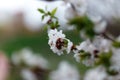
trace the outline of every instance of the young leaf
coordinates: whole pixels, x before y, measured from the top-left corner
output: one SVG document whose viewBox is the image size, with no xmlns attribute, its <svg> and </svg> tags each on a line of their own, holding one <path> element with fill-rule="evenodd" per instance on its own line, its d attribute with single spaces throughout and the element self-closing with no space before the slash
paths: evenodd
<svg viewBox="0 0 120 80">
<path fill-rule="evenodd" d="M 57 10 L 57 8 L 56 8 L 52 10 L 51 15 L 54 16 Z"/>
<path fill-rule="evenodd" d="M 44 13 L 46 12 L 42 9 L 38 9 L 38 10 L 40 13 Z"/>
</svg>

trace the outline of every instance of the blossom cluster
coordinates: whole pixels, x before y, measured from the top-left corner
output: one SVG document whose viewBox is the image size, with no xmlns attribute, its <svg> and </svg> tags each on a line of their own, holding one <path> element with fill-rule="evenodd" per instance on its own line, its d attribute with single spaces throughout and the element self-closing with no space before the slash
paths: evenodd
<svg viewBox="0 0 120 80">
<path fill-rule="evenodd" d="M 75 55 L 74 56 L 76 60 L 76 61 L 80 62 L 82 59 L 83 58 L 84 58 L 82 62 L 83 63 L 88 66 L 92 65 L 90 66 L 94 65 L 95 61 L 95 60 L 99 58 L 100 53 L 106 52 L 107 54 L 110 50 L 111 46 L 111 41 L 103 38 L 104 37 L 98 36 L 96 36 L 92 42 L 88 39 L 88 40 L 81 42 L 79 46 L 78 44 L 76 47 L 76 50 L 74 50 Z"/>
<path fill-rule="evenodd" d="M 70 25 L 73 25 L 79 29 L 81 37 L 85 41 L 80 42 L 80 44 L 78 45 L 73 44 L 70 40 L 66 38 L 65 34 L 63 34 L 62 30 L 57 30 L 57 26 L 56 28 L 54 24 L 54 26 L 55 27 L 48 30 L 48 35 L 49 39 L 48 43 L 53 52 L 59 55 L 64 54 L 66 50 L 67 54 L 72 53 L 74 53 L 74 57 L 78 63 L 79 62 L 80 62 L 87 66 L 90 66 L 95 67 L 97 68 L 88 71 L 85 76 L 84 80 L 119 80 L 120 78 L 120 69 L 120 37 L 116 38 L 113 34 L 106 30 L 109 24 L 109 20 L 110 22 L 115 19 L 120 19 L 120 16 L 115 14 L 117 13 L 115 12 L 120 12 L 119 10 L 120 6 L 116 6 L 114 5 L 118 5 L 119 0 L 114 1 L 112 0 L 103 0 L 105 1 L 99 0 L 63 0 L 67 5 L 68 9 L 67 7 L 66 12 L 69 14 L 65 14 L 65 17 Z M 56 76 L 56 74 L 61 74 L 59 71 L 59 70 L 54 72 L 51 74 L 57 77 L 55 79 L 51 78 L 54 80 L 59 79 L 59 76 Z M 53 25 L 48 24 L 49 26 L 53 26 Z M 99 72 L 101 74 L 96 74 Z M 62 71 L 61 67 L 60 70 L 61 71 Z M 60 76 L 63 77 L 65 76 Z"/>
<path fill-rule="evenodd" d="M 14 52 L 11 59 L 12 59 L 12 63 L 14 66 L 15 67 L 19 68 L 19 70 L 17 70 L 18 74 L 19 72 L 23 80 L 38 80 L 43 78 L 43 80 L 44 80 L 44 74 L 45 76 L 47 72 L 46 72 L 48 69 L 48 61 L 46 59 L 39 55 L 35 54 L 34 54 L 32 50 L 28 48 L 25 48 L 19 51 Z M 38 74 L 39 76 L 40 77 L 37 76 Z"/>
<path fill-rule="evenodd" d="M 105 31 L 105 30 L 109 28 L 106 27 L 112 27 L 109 25 L 111 25 L 117 22 L 114 21 L 118 21 L 119 22 L 120 17 L 119 13 L 120 15 L 120 9 L 119 11 L 120 5 L 119 6 L 120 1 L 118 0 L 103 0 L 105 1 L 101 0 L 76 0 L 78 1 L 70 0 L 64 0 L 66 4 L 68 4 L 67 8 L 68 7 L 66 10 L 67 14 L 65 14 L 65 17 L 69 20 L 75 17 L 81 16 L 85 16 L 89 17 L 89 18 L 94 24 L 94 31 L 97 33 L 101 33 Z M 117 29 L 117 25 L 115 30 L 118 29 L 120 30 L 118 27 Z M 107 26 L 108 25 L 110 26 Z"/>
<path fill-rule="evenodd" d="M 19 71 L 17 68 L 17 72 L 20 73 L 20 74 L 22 78 L 22 80 L 46 80 L 47 75 L 50 79 L 51 80 L 80 80 L 80 75 L 76 67 L 72 65 L 66 61 L 63 61 L 59 63 L 58 68 L 59 69 L 54 70 L 50 70 L 49 71 L 50 67 L 48 69 L 48 61 L 46 59 L 39 55 L 39 57 L 36 53 L 35 55 L 34 53 L 31 49 L 27 48 L 25 48 L 19 51 L 14 52 L 14 55 L 13 53 L 11 60 L 12 58 L 12 63 L 13 63 L 15 68 L 15 65 L 18 69 L 19 67 Z M 50 73 L 47 73 L 48 72 Z"/>
</svg>

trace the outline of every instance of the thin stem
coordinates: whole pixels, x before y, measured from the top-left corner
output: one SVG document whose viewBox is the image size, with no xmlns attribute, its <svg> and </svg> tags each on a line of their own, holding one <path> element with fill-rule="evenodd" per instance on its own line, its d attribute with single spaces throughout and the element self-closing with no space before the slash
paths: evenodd
<svg viewBox="0 0 120 80">
<path fill-rule="evenodd" d="M 102 35 L 103 37 L 112 41 L 116 41 L 114 39 L 107 35 L 108 34 L 104 32 L 103 34 L 102 32 Z"/>
</svg>

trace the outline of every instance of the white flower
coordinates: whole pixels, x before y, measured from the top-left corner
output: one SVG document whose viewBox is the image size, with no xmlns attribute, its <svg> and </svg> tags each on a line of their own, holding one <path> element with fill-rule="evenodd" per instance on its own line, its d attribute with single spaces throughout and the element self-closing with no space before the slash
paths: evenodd
<svg viewBox="0 0 120 80">
<path fill-rule="evenodd" d="M 113 69 L 119 72 L 120 72 L 120 48 L 117 48 L 113 47 L 112 50 L 113 54 L 111 59 L 112 67 Z M 118 36 L 119 37 L 115 40 L 119 42 L 120 42 L 120 36 Z"/>
<path fill-rule="evenodd" d="M 76 46 L 76 49 L 78 50 L 74 50 L 75 55 L 74 56 L 76 60 L 76 61 L 80 62 L 81 58 L 82 58 L 81 54 L 83 53 L 83 55 L 85 54 L 89 55 L 87 57 L 87 59 L 86 57 L 83 61 L 82 59 L 82 63 L 86 65 L 87 66 L 93 66 L 95 57 L 94 52 L 96 49 L 94 45 L 93 46 L 89 40 L 85 40 L 87 41 L 83 41 L 80 45 Z M 80 52 L 82 50 L 85 52 Z M 88 53 L 89 54 L 87 54 L 87 53 Z"/>
<path fill-rule="evenodd" d="M 104 32 L 107 26 L 107 25 L 106 21 L 101 21 L 103 22 L 96 23 L 94 29 L 94 30 L 96 33 L 100 33 Z"/>
<path fill-rule="evenodd" d="M 92 22 L 96 24 L 102 21 L 102 17 L 99 15 L 100 16 L 96 15 L 98 16 L 92 15 L 87 17 L 92 21 Z"/>
<path fill-rule="evenodd" d="M 92 42 L 88 39 L 87 40 L 80 43 L 80 45 L 76 46 L 76 50 L 73 50 L 75 54 L 74 56 L 76 60 L 76 61 L 81 62 L 87 66 L 91 66 L 94 65 L 95 60 L 98 58 L 99 58 L 99 54 L 103 52 L 107 53 L 108 52 L 111 50 L 112 46 L 112 42 L 111 41 L 100 36 L 95 36 L 95 37 Z M 86 53 L 86 58 L 85 56 L 83 57 L 82 55 L 85 55 Z M 82 58 L 82 62 L 81 60 Z"/>
<path fill-rule="evenodd" d="M 66 39 L 64 33 L 63 35 L 62 30 L 58 31 L 56 30 L 58 29 L 53 29 L 55 30 L 49 30 L 48 33 L 49 40 L 48 43 L 50 46 L 53 52 L 59 55 L 63 54 L 63 51 L 66 50 L 68 54 L 69 52 L 70 54 L 71 49 L 73 45 L 73 44 L 70 40 Z M 64 43 L 65 40 L 67 43 Z M 65 45 L 66 45 L 66 46 L 65 47 Z"/>
<path fill-rule="evenodd" d="M 74 17 L 79 15 L 80 16 L 84 16 L 86 14 L 87 6 L 87 5 L 84 0 L 63 0 L 67 3 L 71 3 L 70 4 L 66 10 L 66 12 L 69 14 L 65 14 L 65 16 L 67 19 L 71 19 L 74 18 Z"/>
<path fill-rule="evenodd" d="M 86 2 L 88 7 L 87 8 L 87 12 L 88 16 L 92 16 L 90 15 L 95 16 L 93 15 L 97 16 L 101 16 L 103 18 L 101 19 L 108 20 L 112 20 L 112 18 L 120 18 L 120 14 L 119 16 L 120 11 L 119 8 L 120 8 L 119 3 L 120 1 L 118 0 L 85 0 L 85 2 Z"/>
<path fill-rule="evenodd" d="M 93 66 L 94 64 L 94 58 L 91 58 L 91 57 L 83 60 L 81 61 L 81 54 L 80 53 L 76 53 L 74 56 L 74 57 L 78 63 L 79 61 L 80 63 L 80 60 L 84 65 L 89 66 Z"/>
<path fill-rule="evenodd" d="M 13 64 L 18 65 L 21 63 L 21 58 L 18 54 L 14 53 L 13 52 L 11 59 L 13 63 Z"/>
<path fill-rule="evenodd" d="M 94 62 L 95 62 L 94 58 L 89 58 L 91 59 L 86 59 L 82 61 L 82 63 L 89 67 L 90 66 L 94 66 Z"/>
<path fill-rule="evenodd" d="M 93 22 L 95 26 L 94 25 L 94 30 L 96 33 L 100 33 L 104 32 L 107 26 L 107 23 L 105 19 L 104 21 L 100 15 L 95 16 L 97 15 L 89 15 L 88 18 Z"/>
<path fill-rule="evenodd" d="M 112 66 L 115 70 L 120 71 L 120 48 L 116 49 L 117 48 L 114 48 L 112 49 L 113 53 L 111 60 Z"/>
<path fill-rule="evenodd" d="M 87 11 L 87 4 L 85 0 L 77 0 L 75 1 L 73 0 L 73 3 L 72 4 L 74 5 L 75 9 L 79 16 L 85 16 Z M 75 2 L 75 3 L 74 4 L 74 2 Z"/>
<path fill-rule="evenodd" d="M 21 51 L 17 52 L 15 52 L 12 56 L 12 60 L 15 65 L 20 65 L 22 62 L 31 67 L 37 66 L 41 68 L 46 69 L 48 67 L 48 63 L 46 59 L 43 58 L 43 57 L 36 54 L 37 55 L 33 54 L 33 53 L 30 49 L 26 48 L 22 49 Z"/>
<path fill-rule="evenodd" d="M 105 80 L 105 79 L 107 75 L 104 68 L 100 66 L 100 67 L 90 70 L 89 69 L 85 75 L 84 80 Z"/>
<path fill-rule="evenodd" d="M 78 70 L 73 66 L 72 66 L 66 62 L 64 61 L 65 62 L 61 62 L 59 65 L 58 69 L 57 70 L 50 73 L 50 76 L 51 80 L 80 80 L 80 76 Z"/>
<path fill-rule="evenodd" d="M 108 25 L 113 25 L 113 26 L 117 24 L 118 25 L 120 17 L 120 9 L 119 9 L 120 7 L 119 2 L 120 4 L 120 0 L 63 0 L 66 2 L 72 4 L 72 5 L 69 9 L 71 13 L 70 14 L 68 10 L 67 9 L 68 14 L 74 15 L 75 17 L 75 14 L 77 14 L 76 16 L 82 16 L 86 15 L 89 19 L 90 17 L 91 22 L 92 20 L 95 26 L 94 27 L 95 32 L 100 33 L 104 31 L 106 30 L 104 29 L 108 29 L 108 31 L 112 32 L 111 33 L 113 32 L 112 29 L 114 30 L 117 29 L 119 29 L 118 27 L 120 26 L 117 26 L 113 27 Z M 118 30 L 117 31 L 116 33 L 120 33 L 118 32 L 120 30 Z M 71 12 L 71 9 L 75 10 Z M 74 17 L 73 16 L 71 17 L 70 15 L 70 18 Z M 109 30 L 108 28 L 106 27 L 109 27 Z M 66 15 L 67 17 L 67 14 Z M 68 20 L 68 17 L 67 18 Z"/>
<path fill-rule="evenodd" d="M 80 45 L 76 46 L 77 50 L 83 50 L 87 51 L 88 48 L 87 47 L 92 43 L 88 40 L 81 42 Z"/>
<path fill-rule="evenodd" d="M 76 53 L 75 55 L 74 53 L 74 58 L 75 58 L 77 62 L 82 62 L 84 65 L 89 66 L 93 66 L 94 64 L 94 60 L 95 62 L 94 57 L 85 58 L 84 60 L 81 60 L 81 53 Z"/>
<path fill-rule="evenodd" d="M 81 61 L 80 53 L 76 53 L 75 52 L 74 57 L 78 63 L 79 61 L 80 63 L 80 59 Z"/>
<path fill-rule="evenodd" d="M 65 36 L 62 32 L 62 30 L 58 31 L 57 29 L 52 30 L 54 29 L 50 29 L 48 32 L 49 41 L 50 40 L 52 40 L 60 38 L 65 38 Z"/>
<path fill-rule="evenodd" d="M 81 42 L 80 45 L 76 46 L 77 50 L 78 51 L 85 50 L 83 51 L 88 52 L 92 54 L 93 52 L 96 48 L 95 49 L 94 44 L 93 46 L 89 39 L 88 40 Z M 75 51 L 74 51 L 75 53 L 77 52 Z"/>
<path fill-rule="evenodd" d="M 99 52 L 109 52 L 112 46 L 112 42 L 111 41 L 100 36 L 96 36 L 93 41 L 93 45 L 97 48 L 98 51 L 99 49 Z"/>
<path fill-rule="evenodd" d="M 21 74 L 22 78 L 25 80 L 37 80 L 36 76 L 28 69 L 22 69 Z"/>
<path fill-rule="evenodd" d="M 53 52 L 58 54 L 59 55 L 63 54 L 63 52 L 64 48 L 59 49 L 56 47 L 56 43 L 58 39 L 64 39 L 65 37 L 65 36 L 62 32 L 62 30 L 58 31 L 56 30 L 58 29 L 53 29 L 55 30 L 50 30 L 48 33 L 49 40 L 48 43 L 50 46 Z"/>
<path fill-rule="evenodd" d="M 64 15 L 66 19 L 70 20 L 71 19 L 72 19 L 77 16 L 77 13 L 70 7 L 69 7 L 64 11 L 68 13 Z"/>
</svg>

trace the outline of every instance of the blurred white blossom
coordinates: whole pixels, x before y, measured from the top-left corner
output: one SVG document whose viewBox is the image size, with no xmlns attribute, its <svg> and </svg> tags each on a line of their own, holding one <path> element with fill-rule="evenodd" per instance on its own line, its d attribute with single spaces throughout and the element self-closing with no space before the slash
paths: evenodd
<svg viewBox="0 0 120 80">
<path fill-rule="evenodd" d="M 120 72 L 120 48 L 116 49 L 117 48 L 114 48 L 112 49 L 113 53 L 111 60 L 112 66 L 113 69 Z"/>
<path fill-rule="evenodd" d="M 68 63 L 64 61 L 60 63 L 58 69 L 56 70 L 51 72 L 50 75 L 50 79 L 53 80 L 80 80 L 80 75 L 77 69 L 73 66 L 72 66 Z"/>
<path fill-rule="evenodd" d="M 85 16 L 89 17 L 89 18 L 95 25 L 95 29 L 94 27 L 95 32 L 100 33 L 105 31 L 107 24 L 110 24 L 111 22 L 113 23 L 119 21 L 120 17 L 120 9 L 119 11 L 120 5 L 119 7 L 120 0 L 75 0 L 77 1 L 73 0 L 63 0 L 70 5 L 72 6 L 68 6 L 67 10 L 65 11 L 69 14 L 65 14 L 65 16 L 67 19 L 71 19 L 75 17 L 76 16 Z"/>
<path fill-rule="evenodd" d="M 43 57 L 33 53 L 29 48 L 23 48 L 25 49 L 20 50 L 22 51 L 16 52 L 12 55 L 12 60 L 15 65 L 20 65 L 22 63 L 26 64 L 27 66 L 34 67 L 35 66 L 36 68 L 36 66 L 44 69 L 48 67 L 48 63 L 46 59 L 43 58 Z"/>
<path fill-rule="evenodd" d="M 98 49 L 96 50 L 99 50 L 101 52 L 109 52 L 111 50 L 112 46 L 112 41 L 104 38 L 105 37 L 99 36 L 95 36 L 94 40 L 93 41 L 94 46 Z"/>
<path fill-rule="evenodd" d="M 37 80 L 36 76 L 28 69 L 22 69 L 21 74 L 22 78 L 25 80 Z"/>
<path fill-rule="evenodd" d="M 95 68 L 87 71 L 85 75 L 84 80 L 105 80 L 107 75 L 104 68 L 100 66 L 100 67 Z"/>
<path fill-rule="evenodd" d="M 75 52 L 74 56 L 76 60 L 76 61 L 81 62 L 87 66 L 91 66 L 95 64 L 94 63 L 96 59 L 97 57 L 98 59 L 99 54 L 105 52 L 106 53 L 110 51 L 112 47 L 112 44 L 110 40 L 106 39 L 101 36 L 95 36 L 95 37 L 92 42 L 88 39 L 88 40 L 82 42 L 78 45 L 76 46 L 76 50 L 73 50 L 74 54 Z"/>
<path fill-rule="evenodd" d="M 88 57 L 86 58 L 83 60 L 82 59 L 82 63 L 86 65 L 87 66 L 93 65 L 94 63 L 94 52 L 93 54 L 94 50 L 96 50 L 96 47 L 95 49 L 94 45 L 93 46 L 89 40 L 85 40 L 87 41 L 83 41 L 82 43 L 79 43 L 81 44 L 75 47 L 78 49 L 74 50 L 75 55 L 74 56 L 76 60 L 76 61 L 80 62 L 82 57 L 83 57 L 82 54 L 87 56 L 84 57 Z"/>
</svg>

